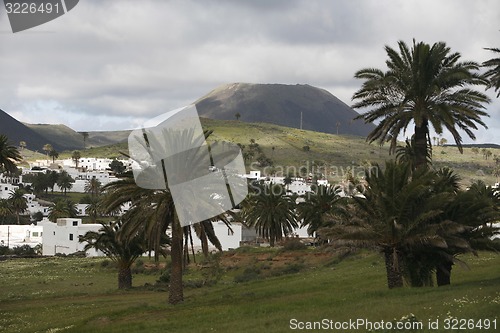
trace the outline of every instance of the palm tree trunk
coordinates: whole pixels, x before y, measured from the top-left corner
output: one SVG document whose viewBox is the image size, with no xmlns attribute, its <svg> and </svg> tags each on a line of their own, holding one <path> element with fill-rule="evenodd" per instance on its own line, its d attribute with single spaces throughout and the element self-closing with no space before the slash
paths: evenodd
<svg viewBox="0 0 500 333">
<path fill-rule="evenodd" d="M 438 286 L 449 285 L 451 284 L 451 272 L 453 264 L 451 261 L 444 261 L 439 264 L 436 269 L 436 276 L 437 284 Z"/>
<path fill-rule="evenodd" d="M 191 225 L 189 228 L 189 237 L 191 248 L 192 253 L 193 257 L 193 262 L 196 263 L 196 258 L 194 249 L 194 245 L 193 241 L 192 232 Z"/>
<path fill-rule="evenodd" d="M 390 248 L 384 249 L 384 256 L 387 275 L 387 281 L 389 289 L 398 288 L 403 286 L 403 275 L 401 269 L 402 260 L 401 259 L 401 255 L 396 249 Z"/>
<path fill-rule="evenodd" d="M 130 265 L 131 267 L 131 263 L 127 262 L 122 262 L 124 263 L 119 263 L 118 284 L 118 289 L 130 289 L 132 286 L 132 277 L 131 270 Z"/>
<path fill-rule="evenodd" d="M 206 236 L 205 228 L 203 224 L 201 224 L 200 233 L 200 238 L 202 247 L 202 251 L 205 258 L 207 258 L 209 254 L 208 243 L 207 234 Z"/>
<path fill-rule="evenodd" d="M 421 126 L 415 126 L 414 141 L 415 139 L 415 166 L 417 169 L 421 167 L 427 167 L 427 159 L 428 143 L 427 139 L 428 135 L 428 123 L 427 119 L 424 119 Z"/>
<path fill-rule="evenodd" d="M 169 292 L 169 298 L 168 302 L 175 305 L 183 301 L 183 286 L 182 282 L 183 260 L 183 231 L 176 214 L 175 215 L 172 224 L 171 252 L 171 262 L 172 266 L 170 279 Z"/>
</svg>

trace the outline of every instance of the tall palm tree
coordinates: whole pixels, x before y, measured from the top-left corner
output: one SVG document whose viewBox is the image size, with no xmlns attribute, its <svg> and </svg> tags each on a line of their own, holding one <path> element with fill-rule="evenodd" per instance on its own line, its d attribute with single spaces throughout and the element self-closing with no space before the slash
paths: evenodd
<svg viewBox="0 0 500 333">
<path fill-rule="evenodd" d="M 342 206 L 347 202 L 340 197 L 338 189 L 330 186 L 325 186 L 315 186 L 312 192 L 308 192 L 305 197 L 305 202 L 300 202 L 297 206 L 297 214 L 298 220 L 302 220 L 301 227 L 308 226 L 307 231 L 309 235 L 314 235 L 317 233 L 318 229 L 326 227 L 334 220 L 331 218 L 338 214 L 342 214 Z"/>
<path fill-rule="evenodd" d="M 9 202 L 12 210 L 15 214 L 17 219 L 17 224 L 20 224 L 20 214 L 21 214 L 26 211 L 28 207 L 27 200 L 24 196 L 24 191 L 20 189 L 10 191 L 10 195 L 8 200 Z"/>
<path fill-rule="evenodd" d="M 94 177 L 85 183 L 84 190 L 85 192 L 90 194 L 93 197 L 98 197 L 101 192 L 101 187 L 102 189 L 101 182 L 95 177 Z"/>
<path fill-rule="evenodd" d="M 48 156 L 52 157 L 53 163 L 55 163 L 55 159 L 59 157 L 59 153 L 54 149 L 52 149 L 48 152 Z"/>
<path fill-rule="evenodd" d="M 83 148 L 86 149 L 86 142 L 89 137 L 89 133 L 87 132 L 80 132 L 81 136 L 82 134 L 83 140 Z"/>
<path fill-rule="evenodd" d="M 102 252 L 113 261 L 117 263 L 118 269 L 118 289 L 128 289 L 132 287 L 132 278 L 131 267 L 136 259 L 148 250 L 144 235 L 138 233 L 131 237 L 126 241 L 119 237 L 120 230 L 123 225 L 122 221 L 109 224 L 102 224 L 102 226 L 97 232 L 93 231 L 89 231 L 84 235 L 79 237 L 79 242 L 86 242 L 84 249 L 86 251 L 93 248 Z"/>
<path fill-rule="evenodd" d="M 162 238 L 166 233 L 169 226 L 171 229 L 171 252 L 170 250 L 172 272 L 171 270 L 169 289 L 169 303 L 176 304 L 183 301 L 182 270 L 183 262 L 182 263 L 183 250 L 183 232 L 176 214 L 173 200 L 169 190 L 156 190 L 139 187 L 132 176 L 128 175 L 117 181 L 107 184 L 103 189 L 104 195 L 101 202 L 103 212 L 107 213 L 117 210 L 124 204 L 128 202 L 133 202 L 131 207 L 124 215 L 121 236 L 125 242 L 131 237 L 141 230 L 144 230 L 144 236 L 146 237 L 148 247 L 154 250 L 155 259 L 158 260 L 162 244 Z"/>
<path fill-rule="evenodd" d="M 104 212 L 111 212 L 121 207 L 124 203 L 131 202 L 133 207 L 126 213 L 127 219 L 122 228 L 122 237 L 126 238 L 144 228 L 144 234 L 148 241 L 148 246 L 155 251 L 155 260 L 161 244 L 161 240 L 170 226 L 171 231 L 170 252 L 172 270 L 170 275 L 169 294 L 169 303 L 176 304 L 183 301 L 183 287 L 182 283 L 183 261 L 183 244 L 184 230 L 180 223 L 179 217 L 176 209 L 204 209 L 201 202 L 185 202 L 186 207 L 175 207 L 168 181 L 164 174 L 156 175 L 150 179 L 149 173 L 142 173 L 138 177 L 142 187 L 139 187 L 134 179 L 126 176 L 116 182 L 111 183 L 105 186 L 102 204 Z M 162 151 L 185 151 L 190 152 L 183 157 L 185 158 L 166 161 L 162 159 L 162 165 L 169 162 L 169 180 L 176 178 L 170 176 L 176 176 L 180 179 L 192 179 L 192 171 L 197 167 L 205 169 L 210 165 L 205 165 L 197 151 L 192 149 L 178 149 L 184 145 L 192 147 L 200 146 L 202 140 L 211 133 L 205 132 L 203 136 L 199 137 L 192 131 L 185 131 L 174 136 L 167 132 L 162 133 L 163 142 L 157 142 L 160 136 L 156 137 L 147 137 L 145 151 L 153 150 L 156 148 Z M 175 149 L 167 149 L 173 147 L 163 147 L 169 144 L 176 145 Z M 164 184 L 158 184 L 159 179 L 164 178 Z M 158 189 L 158 185 L 162 185 L 162 189 Z"/>
<path fill-rule="evenodd" d="M 431 126 L 437 134 L 442 134 L 445 128 L 451 133 L 458 148 L 462 152 L 462 137 L 459 130 L 463 131 L 472 139 L 476 139 L 473 130 L 477 130 L 477 124 L 487 128 L 481 117 L 487 116 L 484 104 L 490 101 L 487 96 L 471 87 L 477 85 L 485 85 L 489 82 L 477 73 L 479 64 L 469 61 L 460 62 L 460 54 L 451 52 L 444 42 L 439 42 L 432 45 L 414 41 L 411 49 L 402 41 L 398 42 L 399 51 L 388 46 L 384 47 L 389 58 L 386 62 L 388 71 L 372 68 L 363 69 L 355 73 L 356 78 L 365 80 L 361 88 L 353 96 L 353 100 L 359 100 L 352 107 L 357 108 L 373 108 L 358 117 L 364 119 L 367 124 L 380 120 L 379 124 L 367 137 L 368 141 L 390 142 L 390 152 L 395 152 L 398 135 L 413 123 L 414 127 L 414 142 L 417 167 L 428 165 L 426 158 L 429 149 L 432 145 L 430 134 Z"/>
<path fill-rule="evenodd" d="M 453 264 L 458 261 L 457 255 L 471 252 L 476 254 L 476 250 L 483 250 L 498 251 L 500 247 L 490 239 L 493 235 L 498 234 L 499 229 L 492 225 L 500 220 L 500 194 L 490 187 L 486 186 L 484 182 L 479 181 L 472 183 L 469 189 L 465 191 L 461 190 L 455 191 L 454 200 L 444 207 L 444 212 L 441 219 L 446 220 L 453 221 L 460 224 L 461 228 L 458 233 L 450 235 L 448 230 L 441 230 L 437 232 L 443 236 L 447 243 L 447 247 L 432 255 L 431 258 L 435 265 L 437 282 L 438 286 L 446 285 L 450 284 L 452 268 Z"/>
<path fill-rule="evenodd" d="M 54 149 L 53 148 L 52 145 L 47 143 L 47 144 L 44 145 L 42 149 L 46 152 L 47 158 L 48 161 L 49 153 L 50 151 Z"/>
<path fill-rule="evenodd" d="M 73 157 L 71 157 L 75 164 L 75 168 L 78 168 L 79 161 L 81 157 L 81 153 L 78 151 L 73 151 L 72 156 Z"/>
<path fill-rule="evenodd" d="M 66 171 L 62 171 L 59 175 L 58 177 L 57 184 L 59 188 L 63 191 L 65 196 L 66 196 L 68 190 L 72 188 L 74 181 L 74 180 Z"/>
<path fill-rule="evenodd" d="M 22 158 L 17 148 L 9 144 L 8 137 L 0 133 L 0 172 L 5 171 L 12 172 L 17 169 L 15 162 L 21 162 Z"/>
<path fill-rule="evenodd" d="M 100 217 L 101 212 L 100 201 L 99 197 L 92 196 L 91 198 L 90 196 L 90 201 L 87 205 L 85 209 L 86 209 L 86 212 L 91 219 L 92 223 L 96 223 L 98 218 Z"/>
<path fill-rule="evenodd" d="M 13 214 L 12 208 L 8 199 L 0 199 L 0 218 L 4 218 Z"/>
<path fill-rule="evenodd" d="M 76 207 L 74 203 L 68 200 L 63 199 L 57 201 L 50 207 L 49 208 L 49 212 L 48 217 L 50 221 L 55 222 L 60 218 L 65 218 L 76 217 L 77 215 L 77 211 Z"/>
<path fill-rule="evenodd" d="M 387 283 L 389 288 L 402 287 L 405 275 L 411 284 L 417 282 L 412 276 L 417 276 L 419 280 L 428 280 L 431 274 L 427 269 L 420 272 L 408 272 L 412 267 L 406 264 L 405 259 L 414 247 L 426 247 L 439 248 L 447 246 L 442 237 L 436 234 L 436 230 L 443 225 L 428 223 L 442 213 L 441 206 L 448 201 L 448 196 L 432 194 L 431 187 L 434 178 L 430 172 L 420 172 L 412 174 L 411 169 L 406 165 L 393 162 L 387 162 L 384 170 L 378 165 L 366 171 L 366 181 L 368 186 L 364 193 L 364 197 L 359 196 L 349 199 L 351 203 L 348 207 L 351 214 L 343 223 L 338 223 L 324 230 L 320 230 L 321 236 L 334 241 L 338 244 L 346 243 L 357 246 L 375 248 L 381 251 L 384 256 L 387 276 Z"/>
<path fill-rule="evenodd" d="M 489 80 L 488 88 L 493 88 L 497 93 L 497 97 L 500 97 L 500 57 L 496 58 L 493 58 L 487 61 L 483 62 L 483 66 L 489 68 L 487 72 L 484 74 Z M 494 52 L 500 55 L 500 48 L 486 48 L 486 49 Z"/>
<path fill-rule="evenodd" d="M 295 215 L 295 197 L 286 196 L 283 187 L 277 184 L 259 186 L 255 188 L 255 193 L 249 195 L 243 203 L 242 216 L 249 227 L 254 227 L 260 236 L 269 240 L 271 248 L 275 246 L 275 242 L 291 234 L 298 225 L 297 219 Z"/>
</svg>

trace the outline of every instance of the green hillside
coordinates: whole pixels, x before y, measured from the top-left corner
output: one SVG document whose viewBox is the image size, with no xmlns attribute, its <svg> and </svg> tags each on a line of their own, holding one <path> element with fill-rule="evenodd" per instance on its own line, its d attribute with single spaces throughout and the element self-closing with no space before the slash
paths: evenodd
<svg viewBox="0 0 500 333">
<path fill-rule="evenodd" d="M 83 148 L 83 139 L 82 135 L 70 128 L 65 125 L 60 124 L 56 125 L 52 124 L 26 124 L 25 125 L 49 140 L 58 144 L 64 149 L 79 149 Z"/>
<path fill-rule="evenodd" d="M 381 147 L 376 144 L 368 144 L 363 137 L 322 133 L 285 127 L 264 123 L 249 123 L 233 120 L 215 120 L 202 118 L 202 126 L 206 129 L 213 130 L 213 134 L 209 137 L 209 141 L 223 141 L 244 144 L 243 152 L 248 152 L 251 138 L 257 143 L 266 157 L 271 158 L 274 167 L 259 167 L 257 161 L 258 153 L 255 153 L 252 159 L 246 162 L 247 170 L 261 170 L 267 174 L 275 173 L 279 175 L 288 171 L 296 171 L 299 175 L 302 167 L 308 168 L 309 173 L 312 169 L 322 171 L 333 182 L 337 182 L 351 172 L 358 176 L 363 174 L 363 167 L 370 163 L 383 163 L 388 159 L 392 159 L 394 155 L 389 155 L 387 146 Z M 468 186 L 471 181 L 477 179 L 483 180 L 488 184 L 493 184 L 498 181 L 493 175 L 495 163 L 492 156 L 487 161 L 481 153 L 475 154 L 471 145 L 463 149 L 465 154 L 460 154 L 456 147 L 448 146 L 439 146 L 433 148 L 433 158 L 436 167 L 452 167 L 463 179 L 463 185 Z M 128 152 L 127 142 L 101 147 L 89 148 L 82 152 L 82 156 L 115 158 L 122 156 L 120 152 Z M 500 156 L 500 149 L 489 148 L 493 155 Z M 62 158 L 69 158 L 71 153 L 62 154 Z M 309 147 L 308 151 L 304 150 L 305 145 Z"/>
</svg>

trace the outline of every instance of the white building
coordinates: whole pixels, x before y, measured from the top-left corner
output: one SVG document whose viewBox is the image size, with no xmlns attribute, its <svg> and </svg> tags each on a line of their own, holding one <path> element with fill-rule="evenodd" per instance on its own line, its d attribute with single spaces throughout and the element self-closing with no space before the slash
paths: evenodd
<svg viewBox="0 0 500 333">
<path fill-rule="evenodd" d="M 6 183 L 0 183 L 0 199 L 7 199 L 11 196 L 11 192 L 14 191 L 19 188 L 17 185 L 10 184 Z"/>
<path fill-rule="evenodd" d="M 38 225 L 30 224 L 32 225 L 0 225 L 0 245 L 5 246 L 12 248 L 25 245 L 29 245 L 30 247 L 34 247 L 37 245 L 42 243 L 43 228 Z"/>
<path fill-rule="evenodd" d="M 42 212 L 43 216 L 48 216 L 49 212 L 49 206 L 40 204 L 40 203 L 37 199 L 36 201 L 36 196 L 32 194 L 26 194 L 22 195 L 26 198 L 28 209 L 27 207 L 27 212 L 30 216 L 38 212 Z"/>
<path fill-rule="evenodd" d="M 69 254 L 83 250 L 86 243 L 79 243 L 79 236 L 83 236 L 88 231 L 98 231 L 102 226 L 99 224 L 82 224 L 82 219 L 70 218 L 57 219 L 57 224 L 45 219 L 39 222 L 38 225 L 43 227 L 42 252 L 43 255 L 54 255 L 58 253 L 63 254 Z M 91 249 L 86 252 L 87 256 L 104 256 L 101 252 Z"/>
</svg>

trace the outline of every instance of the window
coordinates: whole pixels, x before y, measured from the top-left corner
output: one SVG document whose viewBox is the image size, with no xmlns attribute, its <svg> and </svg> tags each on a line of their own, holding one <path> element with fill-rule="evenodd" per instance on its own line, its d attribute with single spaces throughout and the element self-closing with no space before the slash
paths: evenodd
<svg viewBox="0 0 500 333">
<path fill-rule="evenodd" d="M 69 240 L 72 241 L 73 241 L 73 234 L 69 234 Z"/>
<path fill-rule="evenodd" d="M 76 221 L 73 221 L 72 225 L 74 226 L 78 226 L 78 221 L 74 220 Z"/>
<path fill-rule="evenodd" d="M 38 237 L 39 236 L 38 232 L 32 232 L 32 236 L 34 237 Z"/>
</svg>

